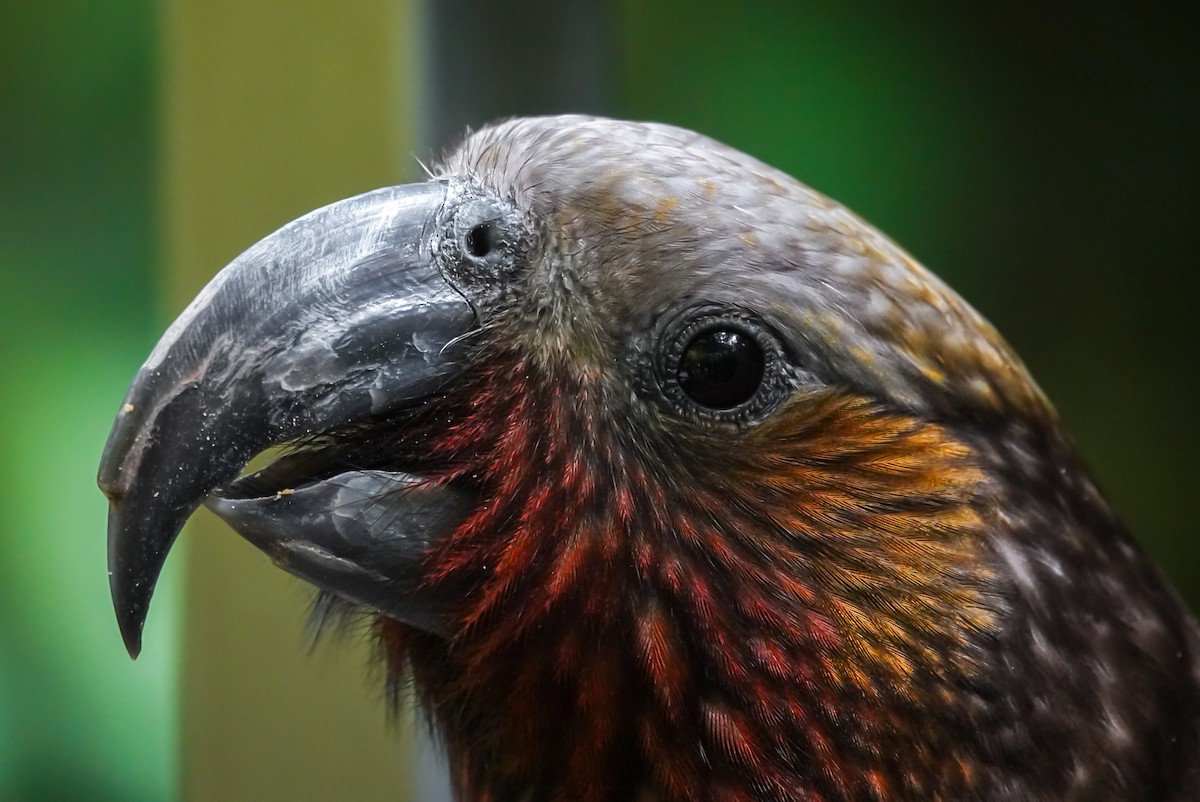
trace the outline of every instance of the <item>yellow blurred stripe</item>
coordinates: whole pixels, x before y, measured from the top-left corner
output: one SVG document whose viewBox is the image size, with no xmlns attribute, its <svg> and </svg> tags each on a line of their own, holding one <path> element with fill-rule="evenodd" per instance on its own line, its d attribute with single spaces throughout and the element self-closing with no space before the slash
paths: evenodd
<svg viewBox="0 0 1200 802">
<path fill-rule="evenodd" d="M 176 315 L 211 275 L 244 248 L 283 223 L 321 204 L 410 177 L 416 70 L 416 1 L 356 0 L 345 4 L 177 0 L 161 4 L 162 225 L 169 315 Z M 349 639 L 306 653 L 303 629 L 310 593 L 204 512 L 185 531 L 181 552 L 186 555 L 183 728 L 183 790 L 187 800 L 402 800 L 412 772 L 408 727 L 388 727 L 377 677 L 366 677 L 367 649 Z"/>
</svg>

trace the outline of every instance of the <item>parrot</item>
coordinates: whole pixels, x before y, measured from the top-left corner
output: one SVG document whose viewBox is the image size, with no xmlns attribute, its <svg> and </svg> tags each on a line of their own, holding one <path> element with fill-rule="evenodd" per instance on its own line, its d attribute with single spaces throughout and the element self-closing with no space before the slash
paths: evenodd
<svg viewBox="0 0 1200 802">
<path fill-rule="evenodd" d="M 1200 639 L 1191 613 L 1114 513 L 1028 370 L 993 327 L 955 292 L 867 221 L 777 169 L 708 137 L 672 125 L 571 115 L 508 119 L 469 133 L 417 182 L 374 190 L 309 212 L 252 246 L 216 275 L 167 330 L 133 380 L 103 452 L 98 483 L 108 499 L 109 582 L 124 644 L 136 658 L 154 585 L 183 523 L 203 504 L 280 567 L 316 587 L 323 606 L 368 621 L 390 689 L 409 688 L 445 750 L 456 798 L 475 802 L 743 800 L 803 802 L 1200 800 Z M 271 448 L 276 459 L 257 471 L 246 464 Z"/>
</svg>

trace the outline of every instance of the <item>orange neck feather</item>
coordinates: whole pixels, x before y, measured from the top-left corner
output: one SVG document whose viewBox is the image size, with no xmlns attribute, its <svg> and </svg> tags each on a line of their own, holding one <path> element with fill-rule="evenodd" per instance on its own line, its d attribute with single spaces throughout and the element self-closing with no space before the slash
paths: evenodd
<svg viewBox="0 0 1200 802">
<path fill-rule="evenodd" d="M 485 503 L 429 560 L 428 580 L 461 597 L 458 634 L 450 643 L 384 619 L 379 626 L 393 673 L 413 676 L 418 694 L 444 735 L 464 799 L 608 799 L 689 800 L 718 799 L 876 800 L 937 797 L 921 791 L 936 786 L 967 794 L 974 782 L 963 731 L 977 667 L 973 645 L 987 635 L 998 602 L 988 596 L 981 494 L 986 481 L 968 448 L 938 426 L 891 413 L 861 399 L 829 393 L 796 400 L 766 424 L 739 432 L 665 431 L 643 440 L 607 413 L 597 384 L 553 390 L 526 364 L 471 396 L 469 406 L 435 439 L 447 481 L 469 481 L 480 486 Z"/>
</svg>

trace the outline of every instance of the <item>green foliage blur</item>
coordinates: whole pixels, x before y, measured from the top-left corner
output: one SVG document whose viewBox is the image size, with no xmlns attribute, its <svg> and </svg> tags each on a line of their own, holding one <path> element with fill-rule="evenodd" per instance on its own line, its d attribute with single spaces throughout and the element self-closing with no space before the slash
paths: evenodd
<svg viewBox="0 0 1200 802">
<path fill-rule="evenodd" d="M 105 501 L 95 488 L 95 471 L 108 428 L 132 375 L 155 340 L 153 79 L 154 25 L 151 2 L 100 3 L 74 2 L 5 4 L 0 16 L 0 691 L 0 800 L 160 800 L 173 798 L 176 762 L 174 649 L 163 648 L 134 665 L 124 653 L 113 619 L 105 571 Z M 151 623 L 156 640 L 172 641 L 177 581 L 167 581 Z"/>
</svg>

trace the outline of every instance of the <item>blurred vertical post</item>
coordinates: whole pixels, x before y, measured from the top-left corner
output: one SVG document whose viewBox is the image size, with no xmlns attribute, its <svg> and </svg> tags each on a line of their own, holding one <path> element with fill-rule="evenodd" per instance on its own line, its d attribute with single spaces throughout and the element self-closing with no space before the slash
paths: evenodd
<svg viewBox="0 0 1200 802">
<path fill-rule="evenodd" d="M 434 0 L 425 4 L 428 73 L 424 85 L 423 143 L 438 149 L 452 145 L 466 130 L 500 119 L 518 116 L 571 113 L 612 114 L 614 105 L 615 69 L 618 60 L 616 4 L 602 0 L 563 2 L 556 0 L 512 0 L 500 4 L 491 0 Z"/>
<path fill-rule="evenodd" d="M 283 223 L 327 202 L 413 177 L 410 133 L 417 57 L 415 3 L 404 0 L 359 0 L 344 4 L 243 3 L 236 0 L 175 0 L 162 4 L 162 217 L 170 312 L 176 314 L 212 274 L 242 250 Z M 379 687 L 366 680 L 367 646 L 350 638 L 309 655 L 303 639 L 309 591 L 206 514 L 200 514 L 183 537 L 187 576 L 183 674 L 183 791 L 187 800 L 274 799 L 402 799 L 411 771 L 408 727 L 388 727 Z"/>
<path fill-rule="evenodd" d="M 440 153 L 457 143 L 468 129 L 476 129 L 490 122 L 517 116 L 570 113 L 611 114 L 614 107 L 615 69 L 617 62 L 617 6 L 607 0 L 512 0 L 502 3 L 491 0 L 427 0 L 422 5 L 425 76 L 421 83 L 421 117 L 418 137 L 422 152 Z M 443 762 L 433 756 L 433 747 L 424 739 L 420 745 L 423 758 L 417 767 L 417 798 L 424 802 L 441 802 L 450 798 Z"/>
</svg>

